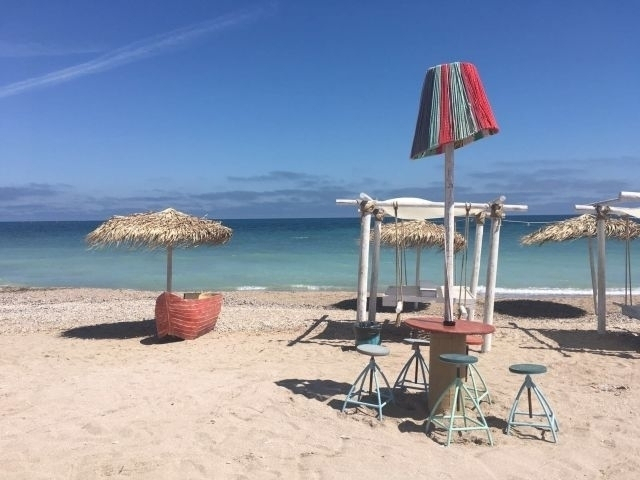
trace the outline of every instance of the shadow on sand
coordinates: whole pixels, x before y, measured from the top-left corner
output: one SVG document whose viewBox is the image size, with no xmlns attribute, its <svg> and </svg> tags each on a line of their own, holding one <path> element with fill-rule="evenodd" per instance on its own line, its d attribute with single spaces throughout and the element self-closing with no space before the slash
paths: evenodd
<svg viewBox="0 0 640 480">
<path fill-rule="evenodd" d="M 154 319 L 118 322 L 114 323 L 106 323 L 76 327 L 63 331 L 60 336 L 66 338 L 74 338 L 90 340 L 124 339 L 141 338 L 140 343 L 146 345 L 170 343 L 183 340 L 178 338 L 169 336 L 161 338 L 156 337 L 156 324 Z"/>
<path fill-rule="evenodd" d="M 303 343 L 309 344 L 311 343 L 339 347 L 343 350 L 350 350 L 355 349 L 355 333 L 354 331 L 355 321 L 337 321 L 329 319 L 327 315 L 316 320 L 303 332 L 297 337 L 289 341 L 287 345 L 292 346 Z M 387 320 L 382 323 L 381 337 L 383 342 L 399 342 L 403 339 L 409 336 L 410 329 L 403 325 L 398 326 L 393 322 Z M 348 346 L 343 343 L 347 341 L 353 342 L 353 345 Z"/>
<path fill-rule="evenodd" d="M 514 317 L 527 318 L 556 319 L 563 318 L 567 319 L 574 318 L 579 318 L 588 313 L 585 310 L 571 305 L 552 301 L 523 299 L 518 299 L 514 300 L 499 300 L 494 303 L 494 312 Z"/>
<path fill-rule="evenodd" d="M 640 359 L 640 337 L 637 333 L 628 331 L 620 332 L 606 332 L 602 334 L 598 333 L 594 326 L 594 330 L 572 330 L 549 328 L 531 328 L 523 327 L 514 322 L 509 322 L 510 327 L 518 329 L 537 342 L 539 346 L 521 347 L 532 349 L 546 349 L 555 350 L 567 358 L 573 353 L 581 352 L 607 356 L 615 356 L 627 359 Z"/>
<path fill-rule="evenodd" d="M 357 298 L 350 298 L 352 299 L 347 299 L 337 302 L 332 305 L 335 309 L 357 311 Z M 427 309 L 430 304 L 426 303 L 403 302 L 403 312 L 411 313 L 412 312 L 418 312 Z M 385 313 L 391 313 L 395 314 L 395 307 L 386 307 L 382 305 L 382 297 L 377 297 L 376 308 L 376 312 Z M 369 298 L 367 298 L 367 307 L 369 303 Z"/>
</svg>

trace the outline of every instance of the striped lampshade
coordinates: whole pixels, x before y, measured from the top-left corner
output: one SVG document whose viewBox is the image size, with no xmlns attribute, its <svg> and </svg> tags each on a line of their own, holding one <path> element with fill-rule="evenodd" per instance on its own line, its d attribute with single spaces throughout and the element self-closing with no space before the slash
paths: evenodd
<svg viewBox="0 0 640 480">
<path fill-rule="evenodd" d="M 442 153 L 445 145 L 452 143 L 458 148 L 489 135 L 498 133 L 498 127 L 475 66 L 469 63 L 456 62 L 434 66 L 428 70 L 423 87 L 411 154 L 411 160 Z"/>
</svg>

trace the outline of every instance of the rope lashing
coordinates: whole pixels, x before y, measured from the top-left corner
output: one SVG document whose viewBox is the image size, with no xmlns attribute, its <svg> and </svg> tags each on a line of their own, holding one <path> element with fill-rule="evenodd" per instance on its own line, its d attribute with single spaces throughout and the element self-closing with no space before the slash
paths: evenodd
<svg viewBox="0 0 640 480">
<path fill-rule="evenodd" d="M 368 214 L 372 214 L 375 210 L 376 206 L 375 202 L 371 200 L 363 200 L 359 203 L 359 207 L 361 215 L 364 216 Z"/>
<path fill-rule="evenodd" d="M 384 218 L 385 214 L 385 210 L 383 208 L 379 207 L 378 207 L 373 210 L 373 215 L 376 221 L 380 221 L 381 222 Z"/>
<path fill-rule="evenodd" d="M 506 216 L 503 209 L 503 205 L 499 203 L 494 203 L 492 204 L 491 205 L 491 217 L 493 218 L 497 218 L 502 219 Z"/>
<path fill-rule="evenodd" d="M 606 220 L 610 211 L 610 210 L 609 206 L 601 205 L 597 205 L 595 206 L 596 216 L 596 220 Z"/>
</svg>

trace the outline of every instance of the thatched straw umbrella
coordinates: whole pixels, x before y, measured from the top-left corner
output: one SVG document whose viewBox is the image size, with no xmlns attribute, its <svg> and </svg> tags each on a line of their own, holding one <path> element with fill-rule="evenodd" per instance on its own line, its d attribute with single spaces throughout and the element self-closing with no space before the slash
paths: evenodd
<svg viewBox="0 0 640 480">
<path fill-rule="evenodd" d="M 127 246 L 131 248 L 138 248 L 142 247 L 152 249 L 167 248 L 167 292 L 171 292 L 172 284 L 172 253 L 174 248 L 179 247 L 185 248 L 203 245 L 221 245 L 229 241 L 232 235 L 232 230 L 217 221 L 196 217 L 169 208 L 159 212 L 138 213 L 126 216 L 114 216 L 87 235 L 86 240 L 90 247 L 96 248 L 111 246 Z"/>
<path fill-rule="evenodd" d="M 395 246 L 413 248 L 436 247 L 443 249 L 445 241 L 445 230 L 443 225 L 439 225 L 426 220 L 414 220 L 410 221 L 401 221 L 397 223 L 386 223 L 381 226 L 381 243 L 391 246 Z M 454 248 L 455 252 L 459 252 L 465 245 L 465 239 L 461 234 L 456 232 L 454 239 Z"/>
<path fill-rule="evenodd" d="M 425 220 L 409 220 L 382 224 L 381 228 L 380 243 L 386 245 L 399 249 L 408 248 L 416 248 L 416 286 L 420 286 L 420 264 L 421 252 L 423 248 L 437 247 L 444 250 L 445 242 L 445 230 L 444 226 Z M 462 250 L 466 244 L 465 237 L 456 231 L 454 239 L 454 250 L 456 253 Z M 401 284 L 403 279 L 398 279 Z M 397 262 L 401 261 L 398 256 Z M 400 267 L 396 264 L 396 268 Z"/>
<path fill-rule="evenodd" d="M 578 216 L 550 224 L 522 237 L 519 242 L 524 245 L 541 245 L 548 242 L 556 242 L 571 241 L 583 238 L 588 238 L 589 258 L 594 301 L 594 307 L 597 313 L 597 297 L 598 283 L 596 277 L 592 241 L 597 235 L 597 219 L 595 215 L 589 214 L 585 214 Z M 605 217 L 605 231 L 606 237 L 621 240 L 640 238 L 640 224 L 634 221 L 618 218 Z"/>
<path fill-rule="evenodd" d="M 536 231 L 521 238 L 520 242 L 524 245 L 541 245 L 547 242 L 556 242 L 569 241 L 584 238 L 595 238 L 597 235 L 597 223 L 595 215 L 588 214 L 584 214 L 579 216 L 553 223 L 541 228 Z M 640 224 L 634 221 L 627 222 L 625 219 L 607 217 L 605 221 L 605 230 L 607 238 L 613 238 L 621 240 L 625 240 L 629 233 L 629 238 L 634 239 L 640 237 Z"/>
</svg>

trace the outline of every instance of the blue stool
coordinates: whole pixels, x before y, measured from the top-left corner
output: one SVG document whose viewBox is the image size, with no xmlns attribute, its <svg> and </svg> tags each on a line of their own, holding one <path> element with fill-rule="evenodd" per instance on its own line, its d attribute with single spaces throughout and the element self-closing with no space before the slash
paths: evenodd
<svg viewBox="0 0 640 480">
<path fill-rule="evenodd" d="M 453 431 L 463 431 L 482 430 L 486 431 L 490 445 L 493 445 L 491 433 L 478 401 L 475 396 L 465 384 L 461 371 L 461 367 L 467 367 L 477 362 L 477 357 L 460 354 L 442 354 L 438 357 L 443 362 L 456 365 L 456 377 L 440 396 L 432 409 L 425 426 L 426 431 L 429 435 L 432 425 L 448 430 L 446 446 L 450 444 Z M 453 399 L 449 413 L 445 412 L 436 415 L 438 408 L 444 399 L 448 397 L 450 388 L 454 389 Z M 473 417 L 468 414 L 465 403 L 466 400 L 470 400 L 475 411 Z"/>
<path fill-rule="evenodd" d="M 375 356 L 387 356 L 390 352 L 386 346 L 369 344 L 361 344 L 356 347 L 358 352 L 370 356 L 370 361 L 363 371 L 357 377 L 348 393 L 342 408 L 343 413 L 349 404 L 358 405 L 376 408 L 378 411 L 378 418 L 382 421 L 382 408 L 390 402 L 394 402 L 393 392 L 385 375 L 375 361 Z M 378 372 L 382 377 L 387 389 L 387 393 L 382 392 L 379 381 Z M 364 390 L 364 383 L 368 374 L 369 380 L 369 385 L 368 390 Z M 368 396 L 363 399 L 365 392 Z M 372 387 L 375 383 L 375 389 Z M 374 404 L 373 400 L 377 400 Z"/>
<path fill-rule="evenodd" d="M 412 346 L 413 353 L 401 370 L 394 384 L 394 389 L 412 389 L 428 391 L 428 386 L 427 375 L 429 371 L 428 365 L 425 360 L 420 350 L 420 346 L 426 346 L 430 345 L 429 339 L 411 338 L 405 338 L 402 342 Z M 413 379 L 407 378 L 414 362 L 415 362 L 415 367 L 413 371 Z"/>
<path fill-rule="evenodd" d="M 515 398 L 507 420 L 507 426 L 504 433 L 508 434 L 513 426 L 529 426 L 541 429 L 545 431 L 551 431 L 553 437 L 553 441 L 557 443 L 557 434 L 559 427 L 555 415 L 548 402 L 541 391 L 533 381 L 530 375 L 546 373 L 547 369 L 545 366 L 536 364 L 514 364 L 509 367 L 509 371 L 513 373 L 526 375 L 525 379 L 518 392 Z M 528 407 L 528 411 L 517 411 L 519 399 L 525 388 L 527 389 Z M 542 412 L 534 413 L 532 407 L 532 391 L 534 392 L 542 409 Z M 516 415 L 528 415 L 529 421 L 516 421 Z M 544 417 L 544 421 L 537 422 L 532 419 L 535 417 Z"/>
</svg>

